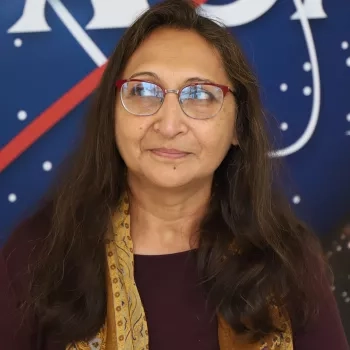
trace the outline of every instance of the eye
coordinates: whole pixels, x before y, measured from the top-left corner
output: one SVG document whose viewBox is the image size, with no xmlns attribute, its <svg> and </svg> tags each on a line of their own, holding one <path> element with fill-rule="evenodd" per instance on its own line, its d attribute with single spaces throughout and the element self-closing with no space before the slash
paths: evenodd
<svg viewBox="0 0 350 350">
<path fill-rule="evenodd" d="M 206 88 L 206 86 L 198 85 L 194 85 L 196 86 L 190 86 L 184 89 L 183 88 L 182 95 L 181 93 L 183 99 L 187 99 L 202 100 L 210 101 L 215 100 L 215 96 L 214 95 L 210 90 L 210 88 Z"/>
<path fill-rule="evenodd" d="M 130 82 L 127 87 L 127 95 L 130 97 L 150 97 L 163 98 L 163 92 L 161 88 L 157 85 L 149 82 Z"/>
<path fill-rule="evenodd" d="M 147 86 L 146 87 L 144 83 L 140 83 L 136 85 L 131 86 L 130 95 L 135 96 L 152 96 L 155 94 L 152 94 L 152 89 L 149 89 L 151 88 Z"/>
<path fill-rule="evenodd" d="M 195 98 L 200 99 L 210 100 L 214 99 L 214 96 L 208 91 L 204 89 L 197 89 L 196 93 L 195 94 Z"/>
</svg>

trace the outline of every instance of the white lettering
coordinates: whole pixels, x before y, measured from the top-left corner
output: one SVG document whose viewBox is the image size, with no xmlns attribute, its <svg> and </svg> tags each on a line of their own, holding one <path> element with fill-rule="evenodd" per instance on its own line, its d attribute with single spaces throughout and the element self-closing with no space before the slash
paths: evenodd
<svg viewBox="0 0 350 350">
<path fill-rule="evenodd" d="M 308 19 L 320 19 L 327 18 L 327 14 L 324 10 L 322 2 L 324 0 L 305 0 L 303 5 L 304 7 L 305 14 Z M 298 11 L 291 16 L 292 21 L 293 20 L 299 20 L 300 18 Z"/>
<path fill-rule="evenodd" d="M 93 11 L 93 17 L 87 25 L 85 29 L 125 28 L 130 26 L 137 17 L 141 13 L 149 8 L 148 0 L 131 0 L 126 4 L 122 5 L 120 1 L 116 0 L 91 0 Z M 202 4 L 201 9 L 210 17 L 215 17 L 223 21 L 226 26 L 231 27 L 243 25 L 253 21 L 260 17 L 270 10 L 277 0 L 238 0 L 232 3 L 221 5 L 216 5 Z M 46 32 L 52 30 L 45 19 L 45 7 L 47 0 L 26 0 L 23 12 L 20 18 L 8 29 L 8 33 L 17 33 Z M 327 16 L 323 8 L 322 0 L 305 0 L 303 5 L 305 10 L 305 14 L 308 19 L 313 19 L 326 18 Z M 299 14 L 297 12 L 292 15 L 291 19 L 299 19 Z M 60 3 L 60 0 L 51 0 Z"/>
<path fill-rule="evenodd" d="M 125 4 L 125 0 L 121 2 L 117 0 L 91 0 L 94 9 L 94 13 L 93 17 L 89 23 L 87 24 L 86 29 L 96 29 L 119 28 L 124 28 L 129 27 L 140 14 L 150 8 L 147 0 L 132 0 Z"/>
<path fill-rule="evenodd" d="M 238 0 L 233 3 L 222 5 L 215 5 L 203 4 L 201 7 L 209 17 L 215 17 L 222 21 L 226 26 L 231 27 L 238 26 L 246 24 L 255 20 L 267 12 L 278 0 Z"/>
<path fill-rule="evenodd" d="M 8 33 L 22 33 L 39 32 L 43 32 L 52 31 L 48 24 L 45 17 L 45 6 L 46 0 L 26 0 L 23 12 L 21 16 L 17 22 L 8 29 Z"/>
</svg>

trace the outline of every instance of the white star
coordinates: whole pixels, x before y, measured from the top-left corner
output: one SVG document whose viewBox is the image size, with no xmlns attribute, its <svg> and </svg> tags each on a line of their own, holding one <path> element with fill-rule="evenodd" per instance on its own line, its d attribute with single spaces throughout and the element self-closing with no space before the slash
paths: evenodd
<svg viewBox="0 0 350 350">
<path fill-rule="evenodd" d="M 24 121 L 27 117 L 27 115 L 26 111 L 22 110 L 21 110 L 17 113 L 17 117 L 20 121 Z"/>
<path fill-rule="evenodd" d="M 21 47 L 22 45 L 22 40 L 18 38 L 17 37 L 14 41 L 14 46 L 17 47 Z"/>
<path fill-rule="evenodd" d="M 45 161 L 43 164 L 43 170 L 46 171 L 50 171 L 52 168 L 52 163 L 49 161 Z"/>
<path fill-rule="evenodd" d="M 293 198 L 293 203 L 295 204 L 299 204 L 301 200 L 300 196 L 299 195 L 295 195 Z"/>
<path fill-rule="evenodd" d="M 307 86 L 306 85 L 303 89 L 303 93 L 306 97 L 307 96 L 311 95 L 312 91 L 311 87 Z"/>
<path fill-rule="evenodd" d="M 288 124 L 286 122 L 282 122 L 284 123 L 281 123 L 280 127 L 282 131 L 286 131 L 288 128 Z"/>
<path fill-rule="evenodd" d="M 9 202 L 14 203 L 17 199 L 17 198 L 16 194 L 12 193 L 10 195 L 9 193 L 8 200 Z"/>
<path fill-rule="evenodd" d="M 288 90 L 288 85 L 286 83 L 282 83 L 280 86 L 280 90 L 284 92 Z"/>
<path fill-rule="evenodd" d="M 304 71 L 308 71 L 307 72 L 311 70 L 312 67 L 310 62 L 305 62 L 303 66 Z"/>
</svg>

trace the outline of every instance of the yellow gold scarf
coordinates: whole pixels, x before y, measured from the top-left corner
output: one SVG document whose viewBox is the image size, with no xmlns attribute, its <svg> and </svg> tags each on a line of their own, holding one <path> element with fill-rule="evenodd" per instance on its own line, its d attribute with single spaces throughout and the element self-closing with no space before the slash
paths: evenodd
<svg viewBox="0 0 350 350">
<path fill-rule="evenodd" d="M 106 322 L 96 336 L 89 341 L 83 341 L 68 345 L 66 350 L 144 350 L 149 349 L 148 331 L 145 312 L 134 279 L 134 267 L 133 246 L 130 234 L 130 220 L 128 199 L 126 195 L 116 213 L 113 223 L 114 236 L 106 242 L 106 251 L 108 268 L 107 275 L 107 317 Z M 292 338 L 290 325 L 277 310 L 275 319 L 284 331 L 280 334 L 273 334 L 257 344 L 243 344 L 223 319 L 219 317 L 219 336 L 220 350 L 293 350 Z"/>
</svg>

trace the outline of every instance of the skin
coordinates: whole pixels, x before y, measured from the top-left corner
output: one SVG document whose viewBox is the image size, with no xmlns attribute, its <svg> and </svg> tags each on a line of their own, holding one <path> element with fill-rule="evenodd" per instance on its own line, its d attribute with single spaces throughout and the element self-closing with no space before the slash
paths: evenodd
<svg viewBox="0 0 350 350">
<path fill-rule="evenodd" d="M 237 140 L 235 132 L 236 106 L 233 95 L 229 92 L 225 97 L 222 109 L 215 117 L 205 120 L 198 120 L 190 118 L 184 114 L 179 104 L 177 95 L 172 93 L 166 95 L 163 105 L 157 113 L 151 116 L 143 117 L 132 115 L 122 105 L 118 91 L 116 96 L 115 131 L 117 147 L 128 168 L 128 181 L 131 193 L 131 231 L 135 254 L 162 254 L 173 253 L 190 249 L 195 246 L 195 233 L 199 220 L 204 214 L 210 196 L 213 174 L 222 161 L 232 144 L 237 146 Z M 200 77 L 197 81 L 207 80 L 234 88 L 223 68 L 219 53 L 197 33 L 190 31 L 163 28 L 155 31 L 143 42 L 131 57 L 123 73 L 122 79 L 135 78 L 154 82 L 166 89 L 179 89 L 185 85 L 188 79 Z M 177 158 L 157 152 L 158 148 L 176 149 L 187 154 Z M 145 74 L 139 72 L 149 72 L 153 75 Z"/>
</svg>

